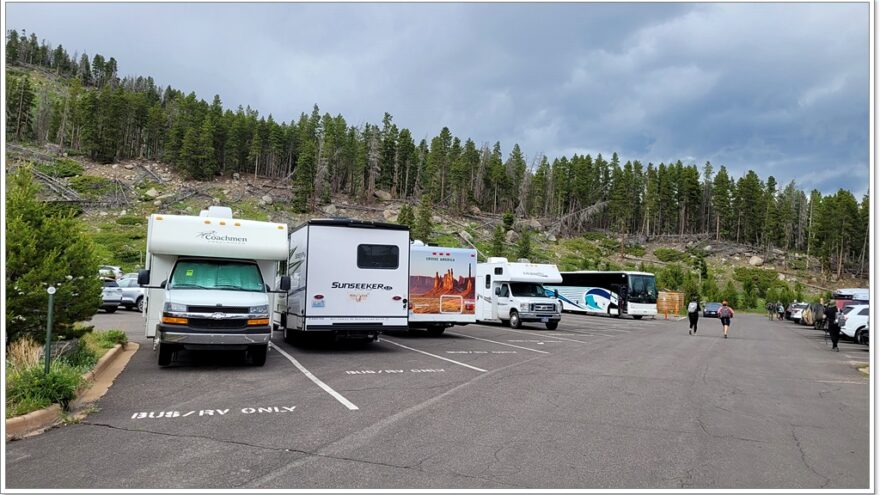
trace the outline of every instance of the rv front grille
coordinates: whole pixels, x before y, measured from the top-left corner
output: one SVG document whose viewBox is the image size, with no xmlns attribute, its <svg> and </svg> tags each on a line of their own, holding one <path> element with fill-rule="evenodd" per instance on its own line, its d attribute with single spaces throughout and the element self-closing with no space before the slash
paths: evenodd
<svg viewBox="0 0 880 495">
<path fill-rule="evenodd" d="M 537 312 L 546 311 L 555 311 L 556 307 L 555 305 L 549 304 L 533 304 L 532 307 L 532 311 L 539 311 Z"/>
<path fill-rule="evenodd" d="M 247 327 L 247 319 L 223 319 L 201 318 L 189 318 L 189 325 L 191 328 L 210 329 L 242 329 Z"/>
<path fill-rule="evenodd" d="M 211 314 L 216 313 L 243 314 L 249 313 L 249 307 L 216 306 L 188 306 L 187 309 L 189 313 L 207 313 Z"/>
</svg>

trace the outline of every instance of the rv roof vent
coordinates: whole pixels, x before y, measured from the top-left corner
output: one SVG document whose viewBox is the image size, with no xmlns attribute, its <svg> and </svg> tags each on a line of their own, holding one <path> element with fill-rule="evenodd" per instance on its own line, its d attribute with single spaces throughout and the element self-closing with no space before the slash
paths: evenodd
<svg viewBox="0 0 880 495">
<path fill-rule="evenodd" d="M 508 262 L 507 258 L 503 257 L 490 257 L 487 259 L 487 263 L 506 263 Z"/>
<path fill-rule="evenodd" d="M 419 240 L 413 240 L 412 243 L 413 246 L 424 246 L 425 244 L 423 241 Z"/>
<path fill-rule="evenodd" d="M 516 261 L 519 263 L 530 263 L 530 260 L 526 258 L 520 258 Z"/>
<path fill-rule="evenodd" d="M 233 218 L 232 211 L 231 207 L 217 206 L 209 206 L 207 210 L 201 210 L 199 216 L 201 217 L 224 218 Z"/>
</svg>

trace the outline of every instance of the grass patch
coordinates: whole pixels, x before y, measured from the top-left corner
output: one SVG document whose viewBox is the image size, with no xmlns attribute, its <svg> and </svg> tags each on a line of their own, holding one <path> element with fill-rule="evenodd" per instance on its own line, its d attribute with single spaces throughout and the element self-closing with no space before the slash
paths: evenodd
<svg viewBox="0 0 880 495">
<path fill-rule="evenodd" d="M 107 195 L 113 192 L 115 185 L 113 181 L 101 177 L 81 175 L 69 178 L 70 187 L 87 198 L 97 199 Z"/>
<path fill-rule="evenodd" d="M 653 251 L 654 255 L 661 261 L 669 263 L 686 261 L 689 256 L 687 253 L 679 251 L 675 249 L 667 248 L 658 248 Z"/>
<path fill-rule="evenodd" d="M 116 218 L 115 222 L 120 225 L 124 225 L 128 226 L 133 225 L 146 225 L 146 219 L 145 217 L 130 215 L 124 215 Z"/>
<path fill-rule="evenodd" d="M 83 175 L 84 171 L 84 168 L 79 162 L 65 158 L 61 158 L 50 164 L 48 163 L 43 163 L 36 165 L 36 169 L 44 174 L 59 178 L 66 178 Z"/>
</svg>

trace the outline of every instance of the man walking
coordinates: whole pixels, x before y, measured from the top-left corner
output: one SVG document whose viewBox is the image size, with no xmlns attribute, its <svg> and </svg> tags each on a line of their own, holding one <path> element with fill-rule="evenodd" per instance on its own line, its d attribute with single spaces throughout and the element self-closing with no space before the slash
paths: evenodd
<svg viewBox="0 0 880 495">
<path fill-rule="evenodd" d="M 693 297 L 692 301 L 688 304 L 688 315 L 690 327 L 689 330 L 689 335 L 696 334 L 699 315 L 701 309 L 697 297 Z"/>
<path fill-rule="evenodd" d="M 840 332 L 840 328 L 838 320 L 838 309 L 836 304 L 833 300 L 825 309 L 824 313 L 826 323 L 827 321 L 829 335 L 832 342 L 832 350 L 838 352 L 839 352 L 838 344 Z"/>
<path fill-rule="evenodd" d="M 723 327 L 724 337 L 726 340 L 730 324 L 732 319 L 734 315 L 732 308 L 728 305 L 728 301 L 724 300 L 722 302 L 722 306 L 719 310 L 718 313 L 721 323 Z"/>
</svg>

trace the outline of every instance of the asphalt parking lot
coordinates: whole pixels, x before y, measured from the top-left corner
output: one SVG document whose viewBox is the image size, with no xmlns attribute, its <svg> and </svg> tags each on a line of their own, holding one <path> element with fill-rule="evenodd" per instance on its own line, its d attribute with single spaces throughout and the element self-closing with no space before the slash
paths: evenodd
<svg viewBox="0 0 880 495">
<path fill-rule="evenodd" d="M 702 319 L 698 335 L 688 336 L 686 321 L 635 320 L 565 315 L 558 330 L 477 325 L 455 327 L 438 339 L 420 332 L 382 336 L 380 342 L 364 345 L 311 344 L 291 347 L 276 334 L 265 367 L 249 367 L 238 353 L 187 353 L 172 367 L 160 369 L 143 333 L 143 321 L 138 313 L 124 311 L 94 317 L 97 328 L 122 328 L 143 345 L 92 414 L 83 421 L 6 445 L 6 485 L 10 488 L 604 488 L 869 488 L 869 381 L 853 364 L 868 359 L 867 347 L 844 342 L 840 353 L 830 353 L 821 332 L 752 315 L 737 315 L 729 339 L 722 339 L 719 321 Z"/>
</svg>

